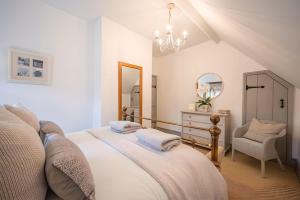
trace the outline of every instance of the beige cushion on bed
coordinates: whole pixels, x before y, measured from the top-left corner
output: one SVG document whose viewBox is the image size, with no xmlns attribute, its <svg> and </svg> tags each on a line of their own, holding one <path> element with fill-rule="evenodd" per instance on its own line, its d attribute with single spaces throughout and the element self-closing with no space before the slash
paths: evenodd
<svg viewBox="0 0 300 200">
<path fill-rule="evenodd" d="M 46 134 L 52 134 L 50 133 L 60 134 L 58 135 L 64 136 L 64 132 L 63 131 L 56 123 L 49 121 L 42 121 L 38 122 L 40 123 L 40 129 L 39 133 L 42 140 L 43 142 Z"/>
<path fill-rule="evenodd" d="M 251 122 L 248 130 L 244 136 L 243 137 L 248 139 L 256 141 L 261 143 L 267 138 L 279 133 L 281 131 L 286 127 L 286 124 L 273 122 L 269 121 L 270 122 L 261 122 L 254 118 L 253 118 Z"/>
<path fill-rule="evenodd" d="M 44 200 L 63 200 L 63 199 L 56 195 L 51 189 L 52 188 L 48 188 L 47 195 L 46 194 L 46 199 Z"/>
<path fill-rule="evenodd" d="M 20 118 L 35 129 L 38 132 L 40 128 L 39 121 L 35 114 L 26 108 L 21 106 L 18 106 L 4 105 L 6 109 L 14 114 Z"/>
<path fill-rule="evenodd" d="M 45 199 L 47 188 L 44 171 L 45 158 L 45 154 L 42 142 L 34 129 L 15 115 L 8 111 L 2 106 L 0 106 L 0 199 L 12 199 L 16 200 L 33 199 L 40 200 Z"/>
<path fill-rule="evenodd" d="M 95 188 L 91 171 L 88 163 L 84 155 L 76 145 L 66 138 L 60 135 L 56 134 L 46 134 L 44 144 L 46 152 L 46 163 L 45 170 L 47 178 L 48 183 L 52 190 L 60 197 L 65 200 L 90 199 L 92 200 L 95 199 Z"/>
</svg>

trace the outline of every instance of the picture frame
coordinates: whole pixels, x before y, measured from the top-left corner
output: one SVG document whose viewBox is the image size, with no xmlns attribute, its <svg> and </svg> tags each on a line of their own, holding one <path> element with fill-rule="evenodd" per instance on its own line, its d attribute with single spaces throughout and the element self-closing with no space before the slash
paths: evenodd
<svg viewBox="0 0 300 200">
<path fill-rule="evenodd" d="M 48 85 L 52 85 L 52 68 L 53 60 L 52 56 L 43 53 L 39 53 L 27 50 L 20 49 L 14 48 L 9 48 L 9 59 L 8 80 L 9 82 L 20 83 L 31 84 Z"/>
</svg>

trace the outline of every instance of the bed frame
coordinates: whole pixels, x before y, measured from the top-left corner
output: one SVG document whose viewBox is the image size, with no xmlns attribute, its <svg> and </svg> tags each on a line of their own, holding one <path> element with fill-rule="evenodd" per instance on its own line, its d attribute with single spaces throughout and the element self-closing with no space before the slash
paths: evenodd
<svg viewBox="0 0 300 200">
<path fill-rule="evenodd" d="M 207 131 L 207 133 L 211 135 L 211 150 L 207 155 L 214 164 L 216 167 L 220 168 L 221 164 L 222 157 L 223 153 L 223 149 L 219 148 L 218 145 L 219 136 L 221 132 L 220 128 L 218 128 L 217 124 L 219 123 L 220 119 L 219 115 L 215 114 L 214 114 L 210 116 L 210 121 L 212 122 L 212 126 L 210 128 L 206 128 L 193 126 L 184 125 L 172 122 L 165 121 L 159 120 L 155 120 L 150 118 L 146 118 L 144 117 L 140 119 L 144 120 L 148 120 L 154 123 L 158 122 L 166 124 L 175 125 L 177 126 L 190 128 L 197 129 L 205 131 Z"/>
</svg>

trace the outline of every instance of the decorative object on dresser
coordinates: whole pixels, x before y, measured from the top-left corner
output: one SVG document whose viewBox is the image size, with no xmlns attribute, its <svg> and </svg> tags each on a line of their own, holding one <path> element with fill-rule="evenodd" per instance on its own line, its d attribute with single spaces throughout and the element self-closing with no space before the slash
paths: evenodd
<svg viewBox="0 0 300 200">
<path fill-rule="evenodd" d="M 202 146 L 206 148 L 210 148 L 211 144 L 211 136 L 204 131 L 197 129 L 192 128 L 195 127 L 205 127 L 209 128 L 211 124 L 210 121 L 210 116 L 214 113 L 208 112 L 201 112 L 195 111 L 197 112 L 189 111 L 182 111 L 182 125 L 185 126 L 189 126 L 187 127 L 182 127 L 182 129 L 181 136 L 183 141 L 194 145 Z M 219 146 L 223 147 L 226 152 L 229 149 L 230 145 L 230 114 L 218 114 L 220 118 L 220 121 L 217 126 L 220 128 L 221 132 L 219 136 L 219 143 L 218 141 Z"/>
<path fill-rule="evenodd" d="M 204 95 L 204 97 L 196 102 L 197 106 L 197 109 L 198 111 L 209 112 L 212 106 L 211 101 L 212 100 L 211 97 L 207 97 L 207 99 Z"/>
</svg>

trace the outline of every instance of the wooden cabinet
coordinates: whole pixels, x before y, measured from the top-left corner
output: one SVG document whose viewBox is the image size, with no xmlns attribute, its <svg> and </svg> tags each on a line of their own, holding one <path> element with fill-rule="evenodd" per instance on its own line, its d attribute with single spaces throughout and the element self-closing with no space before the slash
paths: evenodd
<svg viewBox="0 0 300 200">
<path fill-rule="evenodd" d="M 200 127 L 205 128 L 209 128 L 213 125 L 212 124 L 210 120 L 210 115 L 213 113 L 203 112 L 182 111 L 182 124 L 185 126 Z M 181 136 L 183 139 L 190 142 L 200 146 L 208 147 L 211 142 L 211 137 L 209 132 L 197 129 L 185 127 L 182 127 Z M 222 146 L 227 151 L 230 146 L 230 141 L 231 137 L 230 130 L 230 115 L 228 114 L 219 114 L 220 116 L 220 121 L 217 126 L 221 129 L 221 133 L 219 137 L 219 146 Z"/>
</svg>

